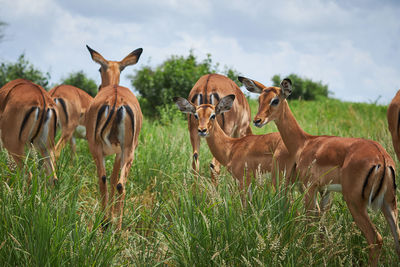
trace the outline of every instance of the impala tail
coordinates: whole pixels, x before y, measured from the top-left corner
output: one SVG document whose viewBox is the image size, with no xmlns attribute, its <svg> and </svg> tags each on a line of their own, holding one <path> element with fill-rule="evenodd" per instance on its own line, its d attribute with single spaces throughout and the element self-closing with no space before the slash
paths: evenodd
<svg viewBox="0 0 400 267">
<path fill-rule="evenodd" d="M 127 105 L 123 105 L 117 108 L 116 109 L 115 105 L 110 109 L 110 105 L 103 105 L 99 110 L 97 116 L 95 130 L 95 138 L 101 138 L 101 140 L 109 146 L 113 143 L 119 143 L 122 147 L 125 142 L 126 131 L 128 130 L 127 125 L 130 125 L 132 133 L 134 133 L 135 123 L 134 114 L 131 108 Z M 132 134 L 131 139 L 133 140 L 134 136 Z"/>
<path fill-rule="evenodd" d="M 55 98 L 54 100 L 57 106 L 59 111 L 63 111 L 59 113 L 60 119 L 60 123 L 62 127 L 62 121 L 61 119 L 65 120 L 65 124 L 68 124 L 69 120 L 69 117 L 66 103 L 64 99 L 62 98 Z"/>
<path fill-rule="evenodd" d="M 48 136 L 51 126 L 54 131 L 53 133 L 55 135 L 51 138 L 55 138 L 56 129 L 57 123 L 57 114 L 54 108 L 49 108 L 43 107 L 33 106 L 26 112 L 21 124 L 18 137 L 20 141 L 25 140 L 29 140 L 30 143 L 34 143 L 35 141 L 39 141 L 43 144 L 47 143 Z M 53 124 L 51 124 L 52 118 L 53 120 Z"/>
<path fill-rule="evenodd" d="M 368 199 L 368 205 L 372 207 L 373 210 L 378 210 L 382 208 L 383 202 L 386 198 L 386 194 L 392 191 L 394 192 L 396 191 L 395 176 L 395 172 L 393 166 L 389 165 L 384 160 L 383 165 L 379 164 L 372 166 L 369 170 L 365 178 L 363 185 L 362 191 L 362 195 L 363 199 Z"/>
</svg>

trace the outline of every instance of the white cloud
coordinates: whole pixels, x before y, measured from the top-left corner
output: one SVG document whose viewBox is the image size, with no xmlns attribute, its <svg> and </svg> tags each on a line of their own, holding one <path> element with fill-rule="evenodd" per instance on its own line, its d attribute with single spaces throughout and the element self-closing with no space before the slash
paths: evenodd
<svg viewBox="0 0 400 267">
<path fill-rule="evenodd" d="M 292 73 L 328 84 L 330 90 L 335 92 L 335 97 L 353 101 L 368 101 L 377 99 L 381 94 L 381 103 L 388 103 L 400 87 L 399 79 L 400 75 L 400 45 L 397 37 L 400 33 L 400 22 L 398 18 L 400 7 L 396 2 L 382 1 L 378 4 L 373 1 L 329 1 L 324 0 L 286 1 L 186 1 L 180 0 L 158 1 L 112 1 L 108 0 L 70 1 L 39 0 L 35 1 L 19 0 L 0 0 L 0 18 L 8 23 L 6 41 L 0 42 L 0 60 L 14 61 L 23 51 L 32 63 L 45 71 L 50 70 L 54 83 L 70 72 L 82 70 L 99 82 L 98 67 L 91 59 L 85 45 L 89 45 L 109 59 L 118 60 L 136 48 L 143 47 L 144 52 L 137 66 L 127 69 L 121 80 L 124 86 L 131 86 L 125 76 L 144 64 L 158 65 L 172 54 L 187 55 L 190 49 L 201 59 L 211 52 L 213 61 L 234 68 L 247 76 L 268 84 L 274 74 L 288 75 Z"/>
</svg>

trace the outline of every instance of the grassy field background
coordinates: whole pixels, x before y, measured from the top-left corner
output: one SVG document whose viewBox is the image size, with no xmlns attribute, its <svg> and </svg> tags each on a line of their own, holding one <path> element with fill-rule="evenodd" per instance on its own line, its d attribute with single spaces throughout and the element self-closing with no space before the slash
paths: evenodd
<svg viewBox="0 0 400 267">
<path fill-rule="evenodd" d="M 22 171 L 13 169 L 4 150 L 0 154 L 0 262 L 2 266 L 188 266 L 304 266 L 309 265 L 350 266 L 367 265 L 368 253 L 365 239 L 354 223 L 340 194 L 336 194 L 332 208 L 317 221 L 311 221 L 303 216 L 303 197 L 295 187 L 286 195 L 281 188 L 273 189 L 269 173 L 253 180 L 253 197 L 245 209 L 241 205 L 237 184 L 223 167 L 217 189 L 212 185 L 208 165 L 211 159 L 206 142 L 202 142 L 200 155 L 201 177 L 195 177 L 191 172 L 191 149 L 186 120 L 172 105 L 163 110 L 159 119 L 145 118 L 135 159 L 128 179 L 122 230 L 116 233 L 111 229 L 102 232 L 100 225 L 102 216 L 100 206 L 96 169 L 85 140 L 78 140 L 77 156 L 71 159 L 69 148 L 65 149 L 57 165 L 60 182 L 57 186 L 51 186 L 40 167 L 41 161 L 35 152 L 31 152 Z M 293 101 L 289 104 L 295 116 L 305 131 L 316 135 L 323 134 L 374 139 L 382 144 L 397 163 L 387 126 L 386 107 L 372 104 L 346 103 L 331 99 L 314 102 Z M 392 236 L 382 214 L 374 214 L 372 218 L 384 240 L 380 263 L 384 266 L 399 266 Z M 261 129 L 252 129 L 257 135 L 276 131 L 275 125 L 271 124 Z M 106 161 L 108 176 L 111 172 L 113 157 L 108 157 Z M 257 101 L 250 100 L 253 117 L 257 109 Z M 34 174 L 31 184 L 26 183 L 28 169 Z M 399 188 L 396 193 L 400 199 Z"/>
</svg>

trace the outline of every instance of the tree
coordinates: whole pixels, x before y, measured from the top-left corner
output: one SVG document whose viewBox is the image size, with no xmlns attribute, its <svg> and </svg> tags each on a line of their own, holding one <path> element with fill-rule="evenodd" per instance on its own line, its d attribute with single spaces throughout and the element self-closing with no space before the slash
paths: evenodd
<svg viewBox="0 0 400 267">
<path fill-rule="evenodd" d="M 321 97 L 328 97 L 331 93 L 328 89 L 328 85 L 323 85 L 321 81 L 317 82 L 312 81 L 311 79 L 305 78 L 304 79 L 295 74 L 290 74 L 288 77 L 292 82 L 294 90 L 293 91 L 289 98 L 290 99 L 316 100 Z M 273 86 L 279 86 L 282 79 L 279 74 L 272 77 Z"/>
<path fill-rule="evenodd" d="M 62 79 L 61 83 L 64 84 L 71 85 L 79 88 L 83 90 L 93 97 L 95 97 L 97 93 L 98 89 L 98 87 L 93 79 L 87 78 L 85 74 L 81 69 L 81 71 L 70 73 L 67 78 Z"/>
<path fill-rule="evenodd" d="M 154 69 L 149 66 L 144 66 L 133 75 L 128 75 L 133 85 L 140 95 L 140 102 L 143 113 L 150 116 L 155 116 L 159 114 L 157 108 L 166 104 L 171 104 L 173 96 L 188 96 L 191 89 L 198 79 L 203 75 L 210 73 L 218 73 L 219 64 L 213 65 L 211 55 L 207 55 L 207 58 L 200 62 L 196 58 L 191 51 L 187 57 L 174 55 L 166 60 Z M 223 73 L 233 80 L 238 84 L 239 83 L 237 79 L 238 73 L 234 70 L 225 67 Z"/>
<path fill-rule="evenodd" d="M 50 89 L 48 88 L 50 77 L 50 75 L 47 71 L 44 75 L 40 70 L 37 69 L 26 59 L 24 54 L 21 54 L 18 59 L 17 63 L 4 63 L 4 62 L 0 64 L 0 87 L 1 87 L 8 82 L 18 78 L 22 78 L 27 79 L 31 81 L 44 87 L 46 89 Z"/>
</svg>

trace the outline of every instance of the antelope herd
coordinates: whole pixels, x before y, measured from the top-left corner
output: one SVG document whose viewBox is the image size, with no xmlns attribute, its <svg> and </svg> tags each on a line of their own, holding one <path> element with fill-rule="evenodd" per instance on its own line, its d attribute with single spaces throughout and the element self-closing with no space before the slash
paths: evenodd
<svg viewBox="0 0 400 267">
<path fill-rule="evenodd" d="M 273 120 L 280 132 L 254 136 L 250 127 L 251 119 L 250 108 L 245 96 L 237 85 L 227 77 L 217 74 L 206 74 L 196 82 L 187 98 L 175 97 L 174 101 L 182 113 L 187 113 L 188 127 L 193 150 L 192 159 L 192 168 L 195 174 L 199 174 L 199 155 L 200 139 L 204 137 L 213 156 L 210 166 L 212 182 L 217 186 L 217 176 L 220 172 L 220 165 L 225 166 L 239 184 L 243 205 L 247 205 L 246 194 L 253 178 L 267 172 L 271 173 L 273 187 L 277 186 L 276 177 L 283 177 L 286 184 L 299 182 L 304 193 L 304 204 L 307 214 L 319 214 L 327 209 L 331 192 L 342 192 L 343 198 L 356 224 L 364 235 L 368 244 L 370 265 L 377 266 L 382 245 L 382 238 L 368 215 L 367 208 L 381 210 L 388 224 L 394 239 L 396 251 L 400 260 L 400 236 L 396 192 L 395 163 L 382 146 L 375 141 L 358 138 L 330 136 L 314 136 L 303 131 L 293 115 L 286 100 L 292 91 L 292 82 L 285 78 L 278 87 L 267 87 L 252 79 L 238 77 L 248 91 L 259 94 L 259 108 L 253 122 L 256 127 L 262 127 Z M 79 127 L 83 127 L 97 170 L 105 226 L 114 222 L 117 229 L 121 229 L 125 188 L 142 124 L 143 116 L 137 99 L 130 89 L 119 85 L 121 71 L 126 67 L 137 63 L 143 50 L 138 48 L 120 61 L 108 61 L 99 53 L 87 46 L 93 61 L 100 64 L 101 84 L 95 99 L 82 90 L 71 85 L 60 85 L 47 92 L 40 86 L 24 79 L 16 79 L 4 85 L 0 90 L 0 132 L 2 144 L 20 169 L 23 165 L 26 145 L 32 146 L 40 152 L 44 159 L 46 174 L 55 183 L 58 179 L 55 166 L 56 161 L 66 143 L 70 142 L 72 153 L 76 153 L 74 131 Z M 387 117 L 395 151 L 400 161 L 400 90 L 388 107 Z M 113 169 L 109 181 L 107 178 L 104 157 L 116 153 Z M 61 127 L 61 137 L 55 145 L 56 126 Z M 317 193 L 321 194 L 321 202 L 317 203 Z M 111 190 L 108 195 L 107 182 Z"/>
</svg>

